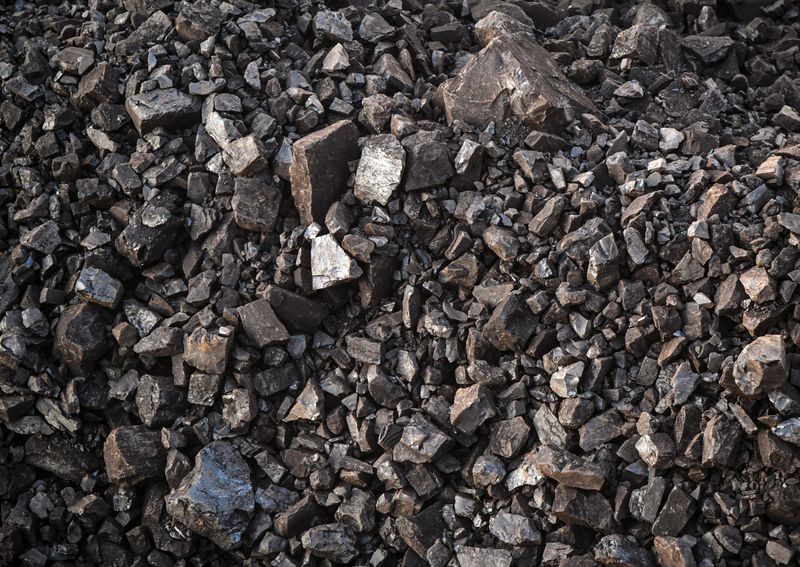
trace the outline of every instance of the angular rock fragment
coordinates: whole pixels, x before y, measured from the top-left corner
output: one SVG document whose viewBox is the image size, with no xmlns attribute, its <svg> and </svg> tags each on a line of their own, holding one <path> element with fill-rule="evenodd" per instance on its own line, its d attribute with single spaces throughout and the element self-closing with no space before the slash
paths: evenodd
<svg viewBox="0 0 800 567">
<path fill-rule="evenodd" d="M 33 435 L 28 437 L 24 445 L 25 451 L 25 461 L 32 466 L 52 474 L 66 481 L 79 482 L 84 477 L 92 473 L 100 464 L 95 455 L 71 439 L 57 435 Z"/>
<path fill-rule="evenodd" d="M 676 486 L 670 492 L 656 520 L 653 524 L 652 531 L 654 535 L 661 536 L 676 536 L 680 534 L 694 510 L 695 505 L 695 501 L 687 494 L 683 490 Z"/>
<path fill-rule="evenodd" d="M 758 337 L 744 347 L 734 363 L 733 376 L 737 387 L 747 396 L 758 397 L 781 387 L 786 381 L 788 377 L 788 368 L 786 356 L 786 348 L 783 338 L 779 335 L 770 335 L 762 337 Z"/>
<path fill-rule="evenodd" d="M 482 236 L 488 247 L 502 260 L 510 262 L 515 259 L 519 251 L 519 242 L 515 235 L 510 230 L 496 226 L 490 226 L 484 232 Z"/>
<path fill-rule="evenodd" d="M 251 134 L 237 139 L 231 142 L 225 147 L 224 158 L 233 175 L 238 176 L 251 177 L 258 174 L 267 168 L 268 164 L 266 158 L 266 149 L 260 140 Z"/>
<path fill-rule="evenodd" d="M 618 534 L 604 536 L 597 544 L 594 549 L 594 558 L 603 565 L 657 567 L 649 550 L 644 549 L 637 544 L 636 539 L 631 536 L 625 536 Z"/>
<path fill-rule="evenodd" d="M 309 379 L 304 388 L 298 396 L 293 406 L 285 418 L 286 421 L 318 421 L 324 417 L 324 395 L 322 390 L 314 379 Z"/>
<path fill-rule="evenodd" d="M 115 249 L 137 267 L 143 267 L 148 266 L 158 260 L 171 245 L 180 224 L 179 219 L 173 214 L 176 208 L 176 194 L 164 191 L 148 201 L 132 215 L 127 225 L 115 240 Z"/>
<path fill-rule="evenodd" d="M 456 553 L 459 565 L 463 567 L 480 567 L 489 564 L 499 567 L 510 567 L 513 563 L 513 559 L 511 553 L 505 550 L 490 548 L 484 548 L 461 546 Z"/>
<path fill-rule="evenodd" d="M 161 376 L 143 375 L 137 388 L 136 400 L 139 416 L 144 424 L 150 427 L 159 427 L 168 425 L 182 414 L 184 408 L 186 397 L 185 393 L 174 385 L 173 377 Z"/>
<path fill-rule="evenodd" d="M 125 107 L 133 123 L 141 136 L 158 127 L 174 129 L 189 126 L 200 118 L 201 102 L 199 98 L 172 89 L 157 89 L 149 92 L 131 96 L 125 100 Z"/>
<path fill-rule="evenodd" d="M 260 232 L 271 232 L 275 228 L 281 203 L 281 194 L 279 190 L 257 178 L 240 178 L 236 178 L 233 198 L 231 204 L 236 224 L 245 229 Z"/>
<path fill-rule="evenodd" d="M 665 433 L 655 433 L 642 436 L 636 443 L 636 448 L 643 461 L 649 466 L 655 469 L 663 469 L 672 465 L 676 453 L 674 443 L 671 437 Z"/>
<path fill-rule="evenodd" d="M 167 327 L 158 327 L 145 337 L 138 341 L 133 347 L 133 351 L 137 354 L 150 357 L 164 357 L 176 355 L 183 352 L 184 344 L 184 333 L 179 329 Z"/>
<path fill-rule="evenodd" d="M 705 466 L 724 468 L 730 466 L 738 454 L 738 446 L 742 432 L 739 424 L 723 415 L 717 415 L 708 421 L 703 435 L 702 456 L 702 461 Z"/>
<path fill-rule="evenodd" d="M 342 248 L 336 241 L 332 234 L 315 237 L 311 245 L 311 265 L 312 285 L 315 290 L 323 289 L 349 282 L 359 278 L 364 273 L 358 265 Z"/>
<path fill-rule="evenodd" d="M 557 134 L 574 117 L 583 112 L 595 112 L 592 102 L 562 74 L 551 55 L 535 42 L 533 36 L 523 31 L 497 37 L 467 63 L 455 78 L 443 84 L 440 90 L 445 114 L 449 123 L 459 120 L 483 129 L 493 120 L 500 135 L 515 139 L 523 139 L 533 129 Z"/>
<path fill-rule="evenodd" d="M 599 492 L 589 491 L 584 491 L 564 485 L 559 485 L 556 489 L 552 510 L 556 518 L 568 524 L 585 527 L 605 533 L 613 532 L 616 526 L 610 504 Z"/>
<path fill-rule="evenodd" d="M 288 341 L 289 335 L 283 323 L 279 320 L 267 299 L 259 299 L 239 308 L 238 313 L 243 328 L 248 337 L 257 347 L 262 348 L 275 344 L 280 344 Z"/>
<path fill-rule="evenodd" d="M 393 135 L 379 135 L 368 138 L 362 149 L 354 184 L 354 195 L 365 204 L 375 203 L 385 206 L 402 181 L 405 163 L 405 150 Z"/>
<path fill-rule="evenodd" d="M 185 336 L 183 349 L 185 362 L 203 372 L 214 374 L 222 374 L 225 370 L 229 353 L 233 343 L 231 335 L 225 336 L 218 332 L 211 332 L 199 327 L 189 335 Z"/>
<path fill-rule="evenodd" d="M 653 549 L 658 565 L 662 565 L 666 567 L 694 567 L 696 564 L 689 541 L 679 538 L 667 536 L 656 536 L 653 542 Z"/>
<path fill-rule="evenodd" d="M 500 512 L 490 520 L 489 530 L 500 541 L 504 543 L 516 546 L 522 546 L 539 545 L 542 540 L 540 532 L 537 530 L 531 519 L 523 516 L 506 512 Z"/>
<path fill-rule="evenodd" d="M 335 563 L 347 564 L 358 554 L 356 546 L 356 538 L 350 529 L 340 524 L 325 524 L 311 528 L 302 534 L 301 541 L 305 547 L 315 556 L 327 559 Z"/>
<path fill-rule="evenodd" d="M 307 225 L 313 222 L 324 223 L 325 215 L 330 207 L 346 190 L 346 183 L 349 175 L 348 162 L 358 158 L 358 129 L 352 121 L 340 121 L 306 136 L 293 145 L 290 172 L 292 194 L 302 223 Z"/>
<path fill-rule="evenodd" d="M 497 305 L 482 331 L 487 340 L 496 348 L 503 351 L 518 350 L 522 349 L 530 338 L 534 330 L 535 316 L 526 303 L 524 296 L 517 294 L 513 294 Z"/>
<path fill-rule="evenodd" d="M 265 291 L 265 297 L 272 307 L 280 320 L 285 323 L 290 330 L 307 333 L 314 333 L 328 314 L 328 310 L 325 305 L 287 290 L 274 286 L 268 286 Z"/>
<path fill-rule="evenodd" d="M 86 375 L 94 365 L 105 353 L 110 346 L 110 341 L 106 330 L 107 318 L 100 308 L 90 303 L 82 303 L 68 307 L 59 317 L 54 336 L 54 354 L 60 360 L 76 375 Z"/>
<path fill-rule="evenodd" d="M 615 285 L 619 280 L 619 270 L 618 266 L 619 252 L 613 237 L 613 235 L 609 234 L 602 238 L 589 249 L 589 262 L 587 272 L 587 281 L 598 289 L 603 290 Z"/>
<path fill-rule="evenodd" d="M 134 485 L 151 478 L 156 478 L 162 475 L 164 470 L 166 457 L 166 450 L 161 443 L 160 433 L 141 426 L 123 426 L 112 430 L 105 442 L 103 451 L 108 479 L 115 484 Z"/>
<path fill-rule="evenodd" d="M 550 389 L 557 395 L 563 398 L 573 398 L 578 395 L 579 384 L 584 372 L 584 363 L 579 361 L 565 367 L 559 369 L 550 376 Z"/>
<path fill-rule="evenodd" d="M 177 34 L 185 41 L 197 41 L 202 42 L 215 34 L 218 30 L 223 18 L 222 12 L 217 6 L 210 2 L 200 1 L 195 1 L 197 2 L 184 4 L 175 21 L 175 29 Z"/>
<path fill-rule="evenodd" d="M 20 244 L 43 254 L 52 254 L 62 242 L 59 232 L 59 227 L 54 221 L 48 220 L 25 233 L 20 239 Z"/>
<path fill-rule="evenodd" d="M 394 447 L 393 455 L 395 460 L 402 462 L 407 461 L 414 463 L 434 462 L 444 455 L 453 446 L 453 439 L 438 428 L 419 413 L 415 413 L 409 422 L 404 428 L 400 439 Z"/>
<path fill-rule="evenodd" d="M 103 271 L 96 268 L 87 267 L 82 269 L 75 284 L 75 291 L 77 295 L 83 299 L 112 309 L 116 308 L 120 301 L 124 290 L 122 285 L 119 281 Z"/>
<path fill-rule="evenodd" d="M 223 549 L 232 549 L 240 546 L 243 533 L 249 523 L 255 507 L 255 499 L 248 465 L 236 449 L 227 441 L 214 441 L 203 448 L 196 456 L 194 469 L 183 481 L 178 488 L 169 493 L 165 500 L 168 513 L 175 519 L 193 531 L 209 539 Z"/>
<path fill-rule="evenodd" d="M 434 187 L 445 184 L 455 172 L 447 146 L 441 141 L 422 132 L 403 139 L 403 145 L 407 150 L 406 176 L 404 185 L 405 191 L 411 191 Z"/>
<path fill-rule="evenodd" d="M 541 473 L 565 486 L 587 490 L 601 490 L 605 480 L 605 474 L 601 467 L 564 450 L 556 449 L 544 446 L 535 453 L 532 461 Z"/>
<path fill-rule="evenodd" d="M 454 427 L 465 434 L 473 434 L 482 423 L 496 415 L 493 396 L 490 390 L 482 384 L 476 384 L 467 388 L 461 388 L 456 391 L 455 398 L 450 411 L 450 420 Z"/>
</svg>

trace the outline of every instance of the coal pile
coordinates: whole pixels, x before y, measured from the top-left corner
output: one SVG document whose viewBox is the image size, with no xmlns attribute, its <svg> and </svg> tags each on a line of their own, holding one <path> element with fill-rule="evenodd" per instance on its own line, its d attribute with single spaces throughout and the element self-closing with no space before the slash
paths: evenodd
<svg viewBox="0 0 800 567">
<path fill-rule="evenodd" d="M 796 566 L 800 553 L 800 5 L 790 0 L 462 0 L 359 0 L 354 2 L 113 0 L 19 1 L 0 8 L 0 565 L 31 567 L 371 566 L 500 567 Z"/>
</svg>

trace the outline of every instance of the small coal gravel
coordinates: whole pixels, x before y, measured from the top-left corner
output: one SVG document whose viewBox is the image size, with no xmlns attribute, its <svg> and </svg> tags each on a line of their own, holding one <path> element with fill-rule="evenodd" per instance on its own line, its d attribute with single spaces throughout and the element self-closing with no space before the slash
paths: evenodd
<svg viewBox="0 0 800 567">
<path fill-rule="evenodd" d="M 772 567 L 798 565 L 800 550 L 800 4 L 791 0 L 367 0 L 322 2 L 221 0 L 8 1 L 0 11 L 0 565 L 27 567 L 429 566 L 438 567 Z"/>
</svg>

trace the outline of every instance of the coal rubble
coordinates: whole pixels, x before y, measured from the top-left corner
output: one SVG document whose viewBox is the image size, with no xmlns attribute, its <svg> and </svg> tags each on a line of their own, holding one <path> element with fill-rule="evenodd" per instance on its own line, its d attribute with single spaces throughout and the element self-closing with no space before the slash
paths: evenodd
<svg viewBox="0 0 800 567">
<path fill-rule="evenodd" d="M 773 567 L 798 564 L 800 552 L 800 5 L 789 0 L 467 0 L 350 2 L 95 0 L 56 3 L 19 0 L 0 7 L 0 540 L 0 565 L 152 567 L 358 565 L 364 566 Z"/>
</svg>

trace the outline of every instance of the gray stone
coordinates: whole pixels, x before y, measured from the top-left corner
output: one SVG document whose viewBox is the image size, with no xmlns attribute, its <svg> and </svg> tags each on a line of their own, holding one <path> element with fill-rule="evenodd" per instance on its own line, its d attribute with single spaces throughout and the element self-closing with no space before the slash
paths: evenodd
<svg viewBox="0 0 800 567">
<path fill-rule="evenodd" d="M 368 138 L 362 149 L 361 156 L 355 178 L 354 189 L 355 196 L 362 202 L 366 204 L 376 203 L 384 206 L 388 204 L 392 194 L 402 181 L 405 163 L 405 150 L 393 135 L 379 135 Z"/>
<path fill-rule="evenodd" d="M 342 248 L 331 233 L 313 238 L 311 245 L 311 265 L 312 285 L 313 289 L 318 290 L 328 288 L 358 279 L 364 273 L 358 265 Z"/>
<path fill-rule="evenodd" d="M 80 272 L 75 284 L 75 291 L 78 296 L 84 300 L 99 304 L 104 307 L 115 309 L 122 297 L 124 290 L 121 282 L 99 269 L 90 267 L 85 267 Z"/>
<path fill-rule="evenodd" d="M 156 127 L 163 127 L 169 129 L 174 129 L 190 126 L 200 119 L 201 105 L 201 99 L 170 88 L 171 89 L 155 90 L 129 97 L 125 100 L 125 107 L 140 135 L 144 135 Z"/>
</svg>

